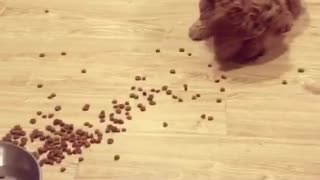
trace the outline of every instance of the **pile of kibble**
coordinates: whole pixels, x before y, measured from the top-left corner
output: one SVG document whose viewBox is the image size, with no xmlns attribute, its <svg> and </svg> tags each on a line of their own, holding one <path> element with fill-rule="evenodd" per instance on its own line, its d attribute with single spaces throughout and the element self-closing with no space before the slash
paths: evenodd
<svg viewBox="0 0 320 180">
<path fill-rule="evenodd" d="M 40 166 L 49 165 L 53 165 L 62 163 L 66 156 L 77 155 L 79 156 L 78 161 L 81 162 L 85 160 L 81 155 L 85 149 L 89 149 L 92 145 L 102 143 L 104 134 L 113 133 L 120 133 L 128 131 L 123 125 L 128 121 L 133 120 L 132 109 L 136 108 L 142 112 L 146 111 L 149 106 L 157 106 L 156 95 L 161 94 L 171 97 L 174 100 L 180 103 L 184 102 L 183 98 L 176 95 L 172 89 L 167 85 L 160 86 L 162 87 L 147 89 L 142 87 L 131 86 L 129 89 L 128 98 L 139 101 L 136 106 L 132 106 L 129 101 L 119 102 L 116 98 L 109 103 L 113 106 L 113 112 L 107 113 L 102 109 L 97 116 L 98 121 L 106 128 L 103 130 L 95 129 L 89 132 L 82 128 L 91 129 L 95 126 L 89 122 L 83 123 L 83 128 L 75 127 L 61 119 L 55 118 L 54 113 L 46 114 L 38 110 L 35 114 L 38 118 L 51 119 L 51 123 L 43 129 L 33 129 L 29 134 L 19 125 L 15 125 L 2 139 L 2 140 L 19 146 L 26 149 L 28 143 L 41 142 L 41 146 L 31 153 L 38 161 Z M 135 76 L 134 81 L 146 81 L 148 77 L 142 76 Z M 214 117 L 203 114 L 198 117 L 212 121 Z M 197 94 L 191 95 L 189 100 L 196 100 L 202 96 L 198 93 Z M 83 111 L 90 111 L 90 104 L 84 104 L 82 108 Z M 188 84 L 183 84 L 181 88 L 183 91 L 187 92 L 189 88 Z M 31 124 L 37 124 L 37 118 L 31 118 L 29 122 Z M 58 105 L 53 108 L 54 111 L 62 111 L 62 107 Z M 58 94 L 52 93 L 46 98 L 50 99 L 55 98 Z M 109 138 L 105 141 L 110 145 L 114 143 L 114 139 Z M 227 76 L 222 76 L 214 82 L 218 83 L 221 80 L 225 80 Z M 168 72 L 173 75 L 177 73 L 173 68 Z M 168 122 L 163 122 L 162 124 L 164 128 L 168 127 Z M 120 159 L 120 155 L 115 155 L 114 160 L 116 161 Z M 38 84 L 36 88 L 43 88 L 44 84 Z M 43 59 L 46 55 L 42 53 L 38 56 Z M 66 167 L 61 167 L 60 170 L 62 172 L 66 171 Z M 216 102 L 221 104 L 222 100 L 219 97 Z M 87 73 L 86 69 L 82 69 L 80 73 Z M 221 87 L 221 92 L 225 92 L 225 88 Z M 61 55 L 67 55 L 64 51 Z M 183 48 L 178 51 L 184 52 Z M 191 52 L 187 55 L 191 56 Z"/>
</svg>

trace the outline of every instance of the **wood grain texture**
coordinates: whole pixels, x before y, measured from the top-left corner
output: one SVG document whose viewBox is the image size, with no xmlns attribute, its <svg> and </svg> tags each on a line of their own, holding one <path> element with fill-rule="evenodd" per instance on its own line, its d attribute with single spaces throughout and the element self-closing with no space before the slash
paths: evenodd
<svg viewBox="0 0 320 180">
<path fill-rule="evenodd" d="M 167 85 L 173 89 L 174 93 L 184 98 L 184 103 L 179 103 L 162 94 L 156 97 L 158 106 L 148 107 L 145 113 L 134 110 L 134 119 L 125 125 L 129 132 L 113 136 L 116 142 L 111 146 L 105 142 L 90 149 L 84 153 L 85 162 L 79 164 L 76 157 L 68 157 L 61 166 L 67 166 L 67 172 L 59 173 L 60 166 L 43 167 L 43 180 L 63 179 L 68 180 L 170 180 L 316 180 L 320 178 L 320 97 L 305 90 L 301 84 L 304 77 L 320 80 L 320 55 L 319 51 L 320 39 L 320 5 L 318 0 L 306 0 L 307 13 L 298 21 L 294 30 L 285 41 L 288 46 L 274 49 L 265 59 L 273 59 L 265 62 L 223 72 L 213 60 L 213 55 L 203 43 L 191 42 L 187 36 L 187 30 L 198 15 L 198 1 L 168 0 L 152 1 L 142 0 L 53 0 L 9 0 L 7 4 L 7 9 L 0 17 L 0 128 L 0 133 L 4 135 L 14 124 L 20 124 L 29 130 L 36 127 L 41 129 L 50 121 L 39 119 L 36 126 L 28 124 L 30 118 L 35 117 L 36 111 L 53 112 L 54 105 L 62 105 L 62 110 L 55 115 L 80 127 L 86 121 L 91 121 L 96 127 L 105 128 L 98 121 L 98 113 L 104 108 L 108 113 L 112 108 L 110 103 L 112 99 L 127 100 L 131 85 L 153 88 Z M 199 118 L 201 114 L 214 115 L 214 121 L 210 122 Z M 138 83 L 133 80 L 136 75 L 146 75 L 147 81 Z M 229 78 L 218 84 L 213 81 L 225 73 Z M 81 108 L 86 102 L 91 104 L 90 112 L 82 112 Z M 51 100 L 45 98 L 53 91 L 58 96 Z M 191 96 L 199 92 L 202 97 L 194 101 Z M 113 161 L 114 154 L 119 154 L 122 158 L 117 162 Z M 184 93 L 182 85 L 189 84 L 189 91 Z M 302 75 L 296 71 L 301 67 L 307 71 Z M 38 83 L 44 83 L 42 90 L 35 87 Z M 219 93 L 219 87 L 225 87 L 227 92 Z M 177 73 L 173 75 L 169 74 L 170 69 L 176 69 Z M 80 74 L 82 68 L 88 69 L 86 74 Z M 39 58 L 39 53 L 46 53 L 45 58 Z M 186 49 L 185 53 L 178 52 L 181 47 Z M 282 85 L 282 80 L 288 80 L 288 85 Z M 222 98 L 222 103 L 216 103 L 216 98 Z M 162 127 L 163 122 L 169 123 L 167 128 Z M 66 57 L 59 54 L 63 51 L 67 51 Z M 213 68 L 208 68 L 207 63 L 213 63 Z M 161 49 L 161 53 L 154 53 L 157 48 Z"/>
</svg>

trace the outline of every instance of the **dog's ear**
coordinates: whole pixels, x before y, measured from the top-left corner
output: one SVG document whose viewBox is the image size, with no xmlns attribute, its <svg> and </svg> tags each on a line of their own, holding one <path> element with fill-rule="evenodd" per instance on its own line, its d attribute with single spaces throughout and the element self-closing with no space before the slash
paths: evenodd
<svg viewBox="0 0 320 180">
<path fill-rule="evenodd" d="M 302 12 L 303 8 L 302 9 L 302 4 L 301 0 L 286 0 L 286 3 L 290 12 L 291 12 L 294 18 L 298 18 L 299 16 Z"/>
</svg>

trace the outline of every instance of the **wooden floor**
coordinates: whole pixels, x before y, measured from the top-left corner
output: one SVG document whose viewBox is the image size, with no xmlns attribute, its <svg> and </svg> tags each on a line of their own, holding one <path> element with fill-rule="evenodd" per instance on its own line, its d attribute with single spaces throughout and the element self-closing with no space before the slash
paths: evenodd
<svg viewBox="0 0 320 180">
<path fill-rule="evenodd" d="M 320 180 L 320 96 L 305 89 L 303 83 L 307 79 L 320 80 L 320 4 L 318 0 L 306 0 L 307 12 L 300 20 L 286 42 L 288 46 L 286 50 L 277 48 L 270 54 L 267 62 L 226 71 L 222 71 L 213 59 L 213 55 L 203 43 L 192 42 L 187 35 L 188 28 L 198 16 L 197 0 L 161 0 L 157 1 L 143 0 L 7 0 L 7 10 L 0 16 L 0 126 L 2 135 L 8 131 L 13 125 L 20 124 L 27 129 L 42 128 L 51 121 L 39 118 L 37 125 L 29 125 L 29 119 L 35 117 L 35 111 L 52 112 L 55 105 L 62 105 L 62 110 L 55 115 L 80 127 L 86 121 L 90 121 L 97 127 L 104 129 L 106 124 L 100 124 L 97 117 L 100 110 L 112 111 L 111 100 L 127 101 L 131 86 L 147 88 L 159 88 L 164 85 L 168 85 L 176 95 L 183 98 L 184 102 L 180 103 L 163 93 L 156 95 L 157 105 L 153 107 L 147 106 L 147 112 L 134 111 L 132 121 L 125 123 L 128 132 L 114 135 L 115 143 L 111 146 L 104 142 L 84 152 L 85 161 L 79 165 L 75 157 L 68 157 L 61 165 L 50 167 L 43 167 L 43 180 L 52 180 L 186 180 Z M 147 81 L 135 82 L 135 75 L 147 76 Z M 213 121 L 200 119 L 201 113 L 214 117 Z M 90 111 L 82 112 L 82 106 L 88 102 L 91 106 Z M 223 73 L 229 79 L 214 83 Z M 56 98 L 50 100 L 46 97 L 53 92 L 57 94 Z M 183 84 L 189 84 L 189 91 L 184 93 Z M 67 171 L 63 173 L 58 172 L 61 166 L 67 167 Z M 112 160 L 117 153 L 122 158 L 118 161 Z M 202 95 L 194 101 L 191 97 L 198 93 Z M 297 68 L 305 68 L 305 73 L 298 73 Z M 176 74 L 169 74 L 170 69 L 176 69 Z M 40 89 L 36 87 L 39 82 L 45 86 Z M 163 128 L 163 122 L 167 122 L 169 127 Z M 46 57 L 40 58 L 39 53 L 45 53 Z M 217 98 L 222 98 L 221 104 L 216 102 Z M 87 70 L 86 74 L 80 73 L 83 68 Z M 66 56 L 59 55 L 63 51 L 67 52 Z M 221 87 L 225 88 L 227 92 L 220 92 Z M 179 52 L 179 48 L 184 48 L 186 52 Z M 160 49 L 161 53 L 155 53 L 155 49 Z M 282 84 L 283 79 L 287 81 L 287 85 Z M 208 67 L 208 63 L 213 63 L 213 67 Z"/>
</svg>

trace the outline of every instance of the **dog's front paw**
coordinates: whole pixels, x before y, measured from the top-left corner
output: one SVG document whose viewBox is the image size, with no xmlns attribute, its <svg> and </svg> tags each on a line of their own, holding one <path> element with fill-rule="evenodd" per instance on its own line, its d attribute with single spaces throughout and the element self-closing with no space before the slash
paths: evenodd
<svg viewBox="0 0 320 180">
<path fill-rule="evenodd" d="M 189 29 L 189 36 L 192 40 L 197 41 L 199 41 L 209 38 L 211 35 L 210 29 L 205 25 L 204 24 L 204 23 L 199 20 L 197 20 Z"/>
</svg>

